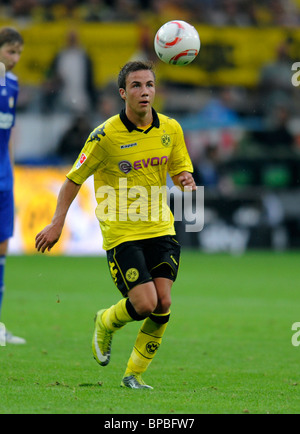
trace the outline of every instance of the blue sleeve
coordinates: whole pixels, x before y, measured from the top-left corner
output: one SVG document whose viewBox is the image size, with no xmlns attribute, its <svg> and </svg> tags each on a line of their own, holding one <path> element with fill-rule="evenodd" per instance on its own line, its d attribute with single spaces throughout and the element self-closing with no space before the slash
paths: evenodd
<svg viewBox="0 0 300 434">
<path fill-rule="evenodd" d="M 15 92 L 14 99 L 15 99 L 14 103 L 13 116 L 14 116 L 13 121 L 12 128 L 15 124 L 16 118 L 16 110 L 17 104 L 19 93 L 19 86 Z"/>
</svg>

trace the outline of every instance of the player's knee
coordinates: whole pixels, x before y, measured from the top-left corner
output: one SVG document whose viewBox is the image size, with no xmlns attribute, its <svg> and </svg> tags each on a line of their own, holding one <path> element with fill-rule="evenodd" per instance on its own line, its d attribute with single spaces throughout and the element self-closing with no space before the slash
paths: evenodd
<svg viewBox="0 0 300 434">
<path fill-rule="evenodd" d="M 153 313 L 156 308 L 157 304 L 157 298 L 158 297 L 149 295 L 146 297 L 142 297 L 137 300 L 135 300 L 135 304 L 134 306 L 137 313 L 141 316 L 146 318 L 147 317 Z"/>
<path fill-rule="evenodd" d="M 156 304 L 154 300 L 148 299 L 135 299 L 134 301 L 130 300 L 127 301 L 127 308 L 129 315 L 135 320 L 139 320 L 137 321 L 147 318 L 155 310 Z"/>
<path fill-rule="evenodd" d="M 153 313 L 156 307 L 156 303 L 151 300 L 147 300 L 138 304 L 135 308 L 136 312 L 141 316 L 146 318 L 147 317 Z"/>
<path fill-rule="evenodd" d="M 157 304 L 157 294 L 154 286 L 152 282 L 150 282 L 143 285 L 138 286 L 129 292 L 129 297 L 130 301 L 136 312 L 138 316 L 146 318 L 153 313 L 156 308 Z"/>
<path fill-rule="evenodd" d="M 170 311 L 171 303 L 171 299 L 170 295 L 166 295 L 158 300 L 158 302 L 157 306 L 155 310 L 156 313 L 167 313 Z"/>
</svg>

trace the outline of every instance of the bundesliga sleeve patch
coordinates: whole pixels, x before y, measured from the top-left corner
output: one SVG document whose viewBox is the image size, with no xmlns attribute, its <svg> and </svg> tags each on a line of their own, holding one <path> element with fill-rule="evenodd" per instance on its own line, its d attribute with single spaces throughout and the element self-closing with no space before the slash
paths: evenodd
<svg viewBox="0 0 300 434">
<path fill-rule="evenodd" d="M 76 169 L 80 168 L 84 162 L 85 162 L 87 158 L 85 154 L 83 153 L 82 153 L 76 166 Z"/>
</svg>

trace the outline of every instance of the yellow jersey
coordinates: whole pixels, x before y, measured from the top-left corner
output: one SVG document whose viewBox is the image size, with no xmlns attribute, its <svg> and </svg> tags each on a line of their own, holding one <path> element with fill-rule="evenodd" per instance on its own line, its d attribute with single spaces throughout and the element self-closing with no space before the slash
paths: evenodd
<svg viewBox="0 0 300 434">
<path fill-rule="evenodd" d="M 74 182 L 81 185 L 89 176 L 94 175 L 94 184 L 97 203 L 96 214 L 99 221 L 103 237 L 103 250 L 109 250 L 124 242 L 175 234 L 174 219 L 166 200 L 166 192 L 167 172 L 171 177 L 184 171 L 193 172 L 193 167 L 186 146 L 182 129 L 177 121 L 164 115 L 156 113 L 153 108 L 153 123 L 146 128 L 138 128 L 128 119 L 124 110 L 118 115 L 111 117 L 92 132 L 84 145 L 83 149 L 67 177 Z"/>
</svg>

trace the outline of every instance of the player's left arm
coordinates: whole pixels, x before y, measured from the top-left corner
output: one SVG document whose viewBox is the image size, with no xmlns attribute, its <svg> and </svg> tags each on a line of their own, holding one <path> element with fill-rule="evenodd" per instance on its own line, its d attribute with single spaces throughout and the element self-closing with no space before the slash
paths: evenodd
<svg viewBox="0 0 300 434">
<path fill-rule="evenodd" d="M 191 173 L 186 171 L 184 171 L 172 177 L 172 179 L 173 183 L 183 191 L 185 189 L 190 191 L 194 191 L 197 190 L 197 187 L 193 177 Z"/>
<path fill-rule="evenodd" d="M 175 186 L 179 187 L 180 190 L 184 191 L 185 189 L 189 191 L 193 191 L 197 190 L 196 184 L 192 175 L 193 171 L 193 167 L 186 145 L 182 128 L 177 121 L 173 120 L 173 127 L 175 132 L 174 137 L 174 143 L 172 151 L 170 156 L 168 169 L 169 175 L 170 175 Z"/>
</svg>

